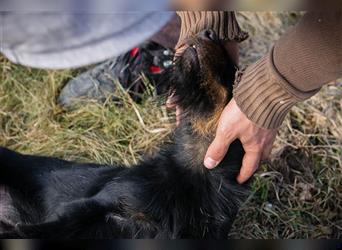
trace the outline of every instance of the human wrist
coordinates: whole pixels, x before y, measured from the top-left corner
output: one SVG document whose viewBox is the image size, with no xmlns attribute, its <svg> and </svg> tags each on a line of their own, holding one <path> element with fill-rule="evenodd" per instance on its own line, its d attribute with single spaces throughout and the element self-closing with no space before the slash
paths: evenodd
<svg viewBox="0 0 342 250">
<path fill-rule="evenodd" d="M 235 17 L 234 12 L 224 11 L 179 11 L 177 13 L 181 19 L 181 30 L 179 40 L 176 46 L 176 49 L 180 47 L 184 44 L 185 40 L 190 37 L 205 29 L 210 29 L 214 30 L 218 37 L 222 41 L 235 41 L 239 42 L 244 40 L 248 37 L 247 33 L 241 30 Z"/>
<path fill-rule="evenodd" d="M 320 90 L 319 89 L 307 92 L 303 92 L 295 88 L 280 75 L 273 63 L 273 48 L 269 54 L 265 56 L 255 63 L 247 68 L 236 82 L 233 93 L 237 104 L 246 117 L 260 127 L 268 129 L 278 128 L 282 123 L 292 106 L 299 102 L 309 98 Z"/>
</svg>

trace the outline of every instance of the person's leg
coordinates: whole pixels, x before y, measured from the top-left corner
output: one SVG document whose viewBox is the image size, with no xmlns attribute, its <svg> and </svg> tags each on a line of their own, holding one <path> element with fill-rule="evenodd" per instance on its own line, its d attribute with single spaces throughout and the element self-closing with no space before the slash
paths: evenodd
<svg viewBox="0 0 342 250">
<path fill-rule="evenodd" d="M 180 28 L 180 20 L 175 14 L 171 19 L 162 29 L 141 45 L 132 49 L 124 54 L 103 63 L 92 68 L 69 81 L 62 90 L 58 98 L 58 103 L 63 107 L 68 108 L 73 106 L 73 104 L 77 103 L 81 100 L 87 100 L 91 99 L 100 100 L 105 100 L 108 95 L 115 92 L 115 84 L 114 80 L 117 80 L 124 88 L 129 90 L 134 100 L 139 100 L 139 96 L 144 90 L 144 84 L 142 75 L 146 76 L 151 83 L 156 85 L 163 71 L 171 65 L 173 54 L 173 50 L 178 40 Z"/>
<path fill-rule="evenodd" d="M 172 18 L 170 20 L 160 31 L 153 35 L 150 39 L 151 40 L 161 45 L 166 48 L 175 48 L 176 45 L 179 39 L 181 25 L 181 21 L 179 17 L 175 14 L 174 14 Z"/>
<path fill-rule="evenodd" d="M 0 13 L 0 37 L 1 41 L 0 52 L 12 62 L 35 68 L 60 69 L 76 68 L 102 62 L 110 58 L 118 56 L 144 41 L 160 30 L 170 19 L 174 13 L 172 12 L 125 12 L 121 11 L 104 13 L 100 12 L 91 13 L 85 12 L 73 13 L 51 12 L 34 12 L 30 13 L 14 12 L 6 12 Z M 127 4 L 132 2 L 129 0 Z"/>
</svg>

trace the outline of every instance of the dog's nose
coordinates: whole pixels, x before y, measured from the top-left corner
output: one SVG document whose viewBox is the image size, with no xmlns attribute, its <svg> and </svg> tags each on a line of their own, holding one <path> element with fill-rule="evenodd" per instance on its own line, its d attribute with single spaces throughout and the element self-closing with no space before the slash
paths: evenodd
<svg viewBox="0 0 342 250">
<path fill-rule="evenodd" d="M 201 31 L 199 35 L 202 39 L 208 39 L 215 42 L 218 41 L 218 38 L 215 32 L 211 29 L 208 29 Z"/>
</svg>

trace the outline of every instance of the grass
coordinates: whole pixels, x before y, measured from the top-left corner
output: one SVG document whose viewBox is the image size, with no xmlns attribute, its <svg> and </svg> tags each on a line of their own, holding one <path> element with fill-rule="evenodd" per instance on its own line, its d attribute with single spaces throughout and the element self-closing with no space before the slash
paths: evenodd
<svg viewBox="0 0 342 250">
<path fill-rule="evenodd" d="M 156 97 L 153 90 L 146 93 L 141 104 L 134 103 L 122 89 L 118 88 L 116 95 L 122 99 L 124 104 L 119 106 L 109 100 L 104 104 L 91 102 L 69 111 L 63 111 L 56 104 L 56 97 L 65 82 L 79 72 L 75 71 L 50 71 L 31 69 L 13 64 L 4 58 L 0 58 L 0 145 L 25 153 L 55 156 L 70 160 L 87 161 L 110 164 L 119 161 L 128 165 L 137 162 L 143 153 L 152 153 L 158 144 L 165 139 L 173 127 L 174 119 Z M 231 238 L 338 238 L 342 236 L 342 88 L 341 80 L 324 87 L 321 92 L 311 99 L 294 107 L 281 128 L 270 160 L 262 164 L 261 169 L 256 175 L 251 196 L 241 210 L 231 233 Z M 260 58 L 283 32 L 298 19 L 301 13 L 260 13 L 242 12 L 238 17 L 243 27 L 250 32 L 251 38 L 241 44 L 241 64 L 246 65 Z"/>
</svg>

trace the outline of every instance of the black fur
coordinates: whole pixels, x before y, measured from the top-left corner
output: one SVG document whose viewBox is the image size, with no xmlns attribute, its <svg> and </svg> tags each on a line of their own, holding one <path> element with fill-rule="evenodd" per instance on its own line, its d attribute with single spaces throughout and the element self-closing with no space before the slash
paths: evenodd
<svg viewBox="0 0 342 250">
<path fill-rule="evenodd" d="M 189 40 L 189 45 L 196 44 L 198 52 L 191 47 L 178 59 L 171 73 L 167 76 L 168 87 L 175 91 L 177 103 L 184 111 L 182 122 L 172 135 L 172 143 L 162 146 L 156 156 L 143 160 L 139 165 L 128 168 L 120 166 L 108 166 L 92 164 L 82 164 L 46 157 L 23 155 L 0 147 L 0 238 L 213 238 L 220 239 L 227 238 L 229 230 L 241 203 L 245 199 L 248 189 L 247 185 L 239 185 L 235 179 L 240 167 L 244 152 L 239 141 L 235 141 L 221 164 L 213 170 L 206 170 L 202 163 L 205 151 L 213 135 L 204 135 L 194 131 L 192 122 L 195 117 L 206 117 L 215 110 L 216 101 L 203 81 L 215 78 L 230 94 L 234 77 L 235 67 L 218 41 L 209 36 L 207 31 Z M 206 52 L 210 46 L 217 54 L 211 55 Z"/>
</svg>

